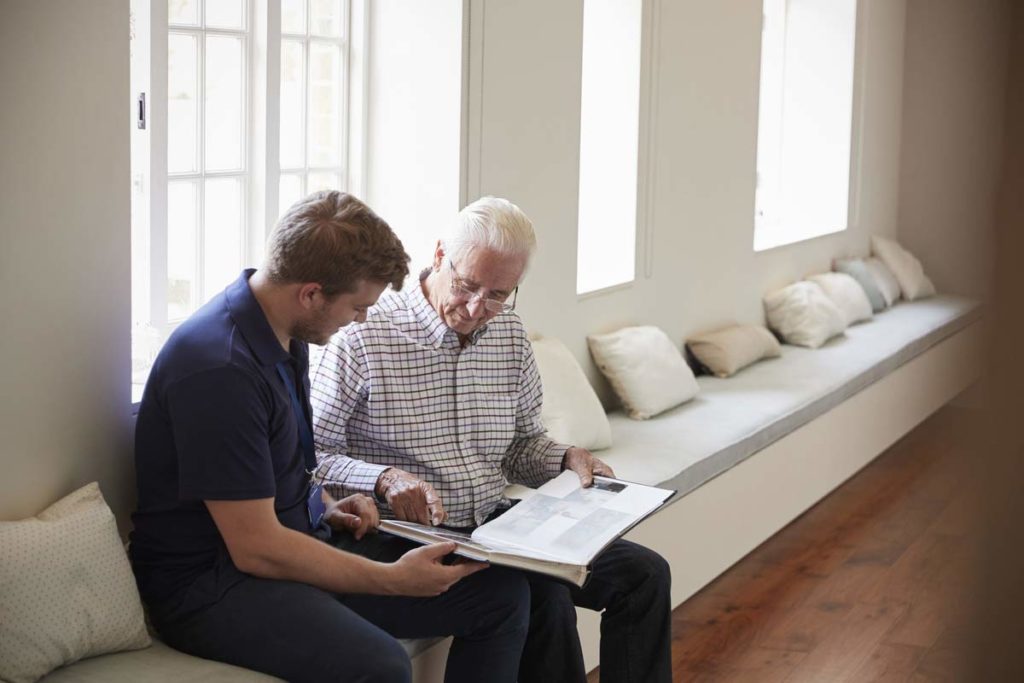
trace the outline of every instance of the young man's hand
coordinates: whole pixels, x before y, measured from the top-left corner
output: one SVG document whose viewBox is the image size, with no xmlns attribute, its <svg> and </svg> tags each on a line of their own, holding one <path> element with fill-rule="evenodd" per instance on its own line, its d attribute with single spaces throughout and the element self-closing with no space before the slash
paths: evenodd
<svg viewBox="0 0 1024 683">
<path fill-rule="evenodd" d="M 579 475 L 581 486 L 585 488 L 592 485 L 594 475 L 608 477 L 615 477 L 614 472 L 607 464 L 595 457 L 586 449 L 571 446 L 566 452 L 563 459 L 563 469 L 574 471 Z"/>
<path fill-rule="evenodd" d="M 355 494 L 339 500 L 330 502 L 323 518 L 333 529 L 349 531 L 359 541 L 367 532 L 375 532 L 380 522 L 379 515 L 376 505 L 372 499 L 362 494 Z"/>
<path fill-rule="evenodd" d="M 443 558 L 453 552 L 457 546 L 453 542 L 443 542 L 412 549 L 391 565 L 393 584 L 392 588 L 396 594 L 409 596 L 430 597 L 442 594 L 461 579 L 483 569 L 487 568 L 490 564 L 468 560 L 446 565 L 442 563 Z"/>
<path fill-rule="evenodd" d="M 381 473 L 376 483 L 375 492 L 378 498 L 386 501 L 398 519 L 426 525 L 438 526 L 448 518 L 439 496 L 430 484 L 401 469 L 390 468 Z"/>
</svg>

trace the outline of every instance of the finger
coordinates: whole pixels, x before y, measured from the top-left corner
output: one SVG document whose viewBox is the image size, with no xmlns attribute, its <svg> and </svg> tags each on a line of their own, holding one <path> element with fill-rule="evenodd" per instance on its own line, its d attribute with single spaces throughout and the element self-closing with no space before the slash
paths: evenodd
<svg viewBox="0 0 1024 683">
<path fill-rule="evenodd" d="M 361 520 L 359 516 L 350 513 L 338 511 L 335 515 L 334 520 L 342 527 L 351 531 L 358 529 L 361 524 Z"/>
<path fill-rule="evenodd" d="M 580 479 L 581 487 L 586 488 L 591 486 L 593 482 L 593 477 L 591 473 L 587 471 L 579 471 L 577 473 Z"/>
<path fill-rule="evenodd" d="M 488 568 L 490 563 L 467 560 L 465 562 L 461 562 L 451 565 L 450 568 L 456 570 L 457 576 L 456 580 L 453 583 L 465 577 Z"/>
<path fill-rule="evenodd" d="M 439 561 L 441 558 L 455 551 L 456 547 L 456 543 L 448 541 L 449 542 L 441 542 L 428 545 L 409 551 L 424 556 L 428 559 L 435 562 Z"/>
<path fill-rule="evenodd" d="M 365 512 L 360 515 L 368 520 L 369 527 L 372 529 L 376 529 L 380 524 L 380 515 L 376 505 L 370 502 Z"/>
<path fill-rule="evenodd" d="M 438 499 L 433 503 L 428 505 L 428 510 L 431 522 L 435 527 L 441 524 L 447 519 L 447 513 L 444 508 L 439 499 Z"/>
</svg>

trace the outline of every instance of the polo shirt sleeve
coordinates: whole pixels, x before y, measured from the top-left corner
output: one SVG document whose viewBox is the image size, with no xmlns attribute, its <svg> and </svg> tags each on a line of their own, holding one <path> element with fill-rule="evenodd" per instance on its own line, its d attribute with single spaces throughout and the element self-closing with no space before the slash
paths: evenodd
<svg viewBox="0 0 1024 683">
<path fill-rule="evenodd" d="M 336 335 L 326 347 L 311 375 L 311 404 L 313 411 L 313 428 L 318 460 L 317 479 L 324 481 L 329 493 L 338 499 L 355 493 L 363 493 L 372 496 L 379 476 L 388 466 L 373 464 L 347 456 L 347 435 L 348 423 L 357 407 L 364 401 L 368 375 L 360 348 L 349 336 L 343 332 Z"/>
<path fill-rule="evenodd" d="M 247 371 L 233 365 L 202 371 L 180 379 L 169 387 L 165 396 L 179 467 L 179 495 L 181 499 L 202 500 L 243 500 L 275 497 L 276 490 L 269 436 L 270 399 L 267 386 Z"/>
<path fill-rule="evenodd" d="M 510 482 L 536 487 L 557 476 L 562 470 L 562 462 L 569 445 L 560 444 L 547 437 L 541 418 L 543 393 L 540 376 L 530 343 L 524 337 L 521 341 L 523 346 L 518 393 L 515 435 L 503 464 L 504 471 Z"/>
</svg>

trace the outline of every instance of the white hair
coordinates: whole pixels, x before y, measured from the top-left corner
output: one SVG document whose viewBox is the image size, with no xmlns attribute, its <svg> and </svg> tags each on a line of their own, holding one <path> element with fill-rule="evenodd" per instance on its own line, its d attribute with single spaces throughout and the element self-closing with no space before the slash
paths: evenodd
<svg viewBox="0 0 1024 683">
<path fill-rule="evenodd" d="M 524 255 L 529 257 L 536 248 L 536 238 L 531 222 L 522 210 L 506 199 L 486 196 L 472 203 L 459 212 L 458 217 L 441 241 L 447 258 L 451 261 L 459 260 L 475 247 L 492 250 L 504 255 Z"/>
</svg>

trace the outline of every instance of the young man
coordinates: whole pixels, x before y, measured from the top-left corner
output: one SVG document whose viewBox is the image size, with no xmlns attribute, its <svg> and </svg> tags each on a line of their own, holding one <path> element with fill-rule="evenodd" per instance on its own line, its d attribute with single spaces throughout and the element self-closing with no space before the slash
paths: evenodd
<svg viewBox="0 0 1024 683">
<path fill-rule="evenodd" d="M 330 489 L 340 494 L 367 493 L 387 503 L 383 509 L 401 519 L 466 528 L 476 527 L 508 508 L 502 492 L 510 481 L 536 487 L 568 468 L 579 474 L 583 486 L 590 486 L 594 474 L 614 476 L 610 468 L 586 450 L 549 440 L 540 421 L 542 396 L 539 374 L 523 324 L 513 312 L 516 294 L 536 243 L 533 228 L 525 214 L 507 200 L 486 197 L 463 209 L 451 231 L 438 242 L 432 267 L 424 271 L 413 287 L 387 295 L 369 314 L 365 322 L 339 332 L 329 344 L 313 376 L 314 432 L 322 456 L 319 471 Z M 657 553 L 620 539 L 595 559 L 589 582 L 582 590 L 529 574 L 532 609 L 529 634 L 520 668 L 520 681 L 584 681 L 586 676 L 576 625 L 574 604 L 602 612 L 601 681 L 670 681 L 670 581 L 668 565 Z"/>
<path fill-rule="evenodd" d="M 387 285 L 399 289 L 408 271 L 408 257 L 387 224 L 356 198 L 340 192 L 322 192 L 301 201 L 282 218 L 270 239 L 266 264 L 258 271 L 248 270 L 174 331 L 156 360 L 141 403 L 136 430 L 136 461 L 139 499 L 131 541 L 131 557 L 139 588 L 157 631 L 168 644 L 182 651 L 268 673 L 292 681 L 410 681 L 411 663 L 396 638 L 454 635 L 446 681 L 515 680 L 528 620 L 528 586 L 517 574 L 475 563 L 443 564 L 453 545 L 444 543 L 410 550 L 391 544 L 384 550 L 367 536 L 380 523 L 374 503 L 361 493 L 334 500 L 309 476 L 316 464 L 310 422 L 307 343 L 324 344 L 338 328 L 360 321 Z"/>
</svg>

